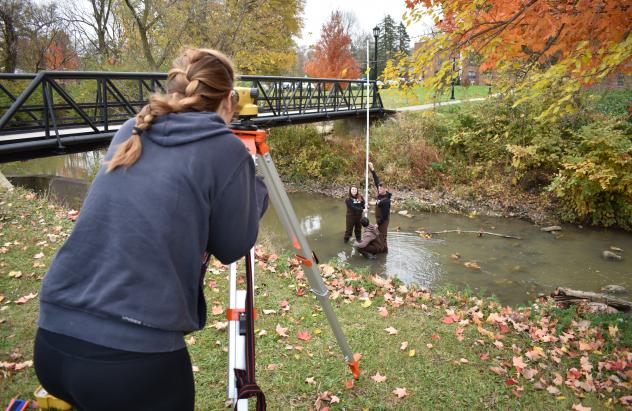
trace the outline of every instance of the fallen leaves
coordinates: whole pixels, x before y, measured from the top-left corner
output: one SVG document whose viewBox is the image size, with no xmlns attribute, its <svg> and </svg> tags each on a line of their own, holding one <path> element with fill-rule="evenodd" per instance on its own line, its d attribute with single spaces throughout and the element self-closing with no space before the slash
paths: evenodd
<svg viewBox="0 0 632 411">
<path fill-rule="evenodd" d="M 401 388 L 397 387 L 391 392 L 394 394 L 400 399 L 404 397 L 409 396 L 409 393 L 408 393 L 406 388 Z"/>
<path fill-rule="evenodd" d="M 462 264 L 467 268 L 473 270 L 481 270 L 481 268 L 479 264 L 473 261 L 469 261 Z"/>
<path fill-rule="evenodd" d="M 398 334 L 398 330 L 391 326 L 388 327 L 383 330 L 385 331 L 390 335 L 394 335 Z"/>
<path fill-rule="evenodd" d="M 283 327 L 279 324 L 277 324 L 275 330 L 278 336 L 283 337 L 283 338 L 288 337 L 287 330 L 288 332 L 288 328 L 287 327 Z"/>
<path fill-rule="evenodd" d="M 377 312 L 378 310 L 378 314 L 382 317 L 388 317 L 389 313 L 387 309 L 384 307 L 378 307 Z"/>
<path fill-rule="evenodd" d="M 371 379 L 376 382 L 379 383 L 383 382 L 387 380 L 387 377 L 383 375 L 382 376 L 379 372 L 372 376 L 371 375 Z"/>
<path fill-rule="evenodd" d="M 0 369 L 12 370 L 16 371 L 20 371 L 24 369 L 29 368 L 33 366 L 33 362 L 32 360 L 28 360 L 26 361 L 17 363 L 0 361 Z"/>
<path fill-rule="evenodd" d="M 559 389 L 557 387 L 553 386 L 548 386 L 546 389 L 549 394 L 554 395 L 558 395 L 561 393 Z"/>
<path fill-rule="evenodd" d="M 310 341 L 312 337 L 310 333 L 306 331 L 299 331 L 297 334 L 297 338 L 300 340 L 306 341 Z M 278 334 L 278 329 L 277 332 Z"/>
<path fill-rule="evenodd" d="M 15 302 L 15 304 L 21 305 L 26 303 L 32 299 L 36 298 L 38 294 L 39 293 L 31 293 L 17 299 Z"/>
<path fill-rule="evenodd" d="M 493 367 L 489 367 L 490 371 L 491 371 L 498 375 L 505 375 L 507 374 L 507 370 L 501 367 L 495 366 Z"/>
</svg>

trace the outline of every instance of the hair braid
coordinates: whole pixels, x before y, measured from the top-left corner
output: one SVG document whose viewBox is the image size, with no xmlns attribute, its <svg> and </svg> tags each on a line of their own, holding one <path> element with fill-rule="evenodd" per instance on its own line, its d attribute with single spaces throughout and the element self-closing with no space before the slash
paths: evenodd
<svg viewBox="0 0 632 411">
<path fill-rule="evenodd" d="M 141 134 L 150 128 L 156 118 L 165 114 L 192 111 L 217 111 L 223 98 L 232 90 L 234 73 L 230 60 L 220 52 L 209 49 L 188 49 L 174 61 L 174 67 L 169 70 L 167 77 L 167 95 L 154 94 L 150 96 L 149 103 L 142 108 L 135 118 L 135 124 L 131 136 L 117 147 L 116 152 L 110 160 L 105 162 L 108 173 L 120 166 L 128 167 L 134 164 L 142 154 Z"/>
</svg>

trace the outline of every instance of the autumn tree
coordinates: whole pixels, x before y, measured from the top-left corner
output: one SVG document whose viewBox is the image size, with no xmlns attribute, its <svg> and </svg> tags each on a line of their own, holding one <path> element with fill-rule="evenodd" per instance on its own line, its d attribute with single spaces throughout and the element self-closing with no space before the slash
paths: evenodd
<svg viewBox="0 0 632 411">
<path fill-rule="evenodd" d="M 553 0 L 489 0 L 484 2 L 467 0 L 405 0 L 410 12 L 409 20 L 414 23 L 428 17 L 432 18 L 439 31 L 427 39 L 412 61 L 403 60 L 390 66 L 388 76 L 395 76 L 405 68 L 412 70 L 419 79 L 426 68 L 432 66 L 433 61 L 439 60 L 443 63 L 437 73 L 426 78 L 424 85 L 441 88 L 449 85 L 453 76 L 451 65 L 451 58 L 464 58 L 476 55 L 481 57 L 481 70 L 492 70 L 501 81 L 496 86 L 510 90 L 512 96 L 517 96 L 516 104 L 543 99 L 548 94 L 552 102 L 542 113 L 543 117 L 574 110 L 574 97 L 582 88 L 596 83 L 615 70 L 629 70 L 632 41 L 630 34 L 630 22 L 632 18 L 632 6 L 629 1 L 620 0 L 606 1 L 580 0 L 569 2 Z"/>
<path fill-rule="evenodd" d="M 351 52 L 351 38 L 344 28 L 340 12 L 337 11 L 332 13 L 329 21 L 323 25 L 320 39 L 316 45 L 310 59 L 305 65 L 304 70 L 306 74 L 313 77 L 336 78 L 358 78 L 360 74 L 360 70 L 357 62 Z"/>
<path fill-rule="evenodd" d="M 79 64 L 79 58 L 71 43 L 70 39 L 66 33 L 59 31 L 52 38 L 43 54 L 43 67 L 47 70 L 72 70 L 77 68 Z"/>
<path fill-rule="evenodd" d="M 296 45 L 292 37 L 299 35 L 302 27 L 302 20 L 300 16 L 303 10 L 303 0 L 228 0 L 220 3 L 221 7 L 206 25 L 200 27 L 202 44 L 207 44 L 222 51 L 231 56 L 238 72 L 246 74 L 282 74 L 290 72 L 296 61 Z"/>
</svg>

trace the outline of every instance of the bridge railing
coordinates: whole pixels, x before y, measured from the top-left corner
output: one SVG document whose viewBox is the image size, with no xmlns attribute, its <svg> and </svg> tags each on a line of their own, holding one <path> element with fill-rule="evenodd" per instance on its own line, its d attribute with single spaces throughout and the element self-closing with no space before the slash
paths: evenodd
<svg viewBox="0 0 632 411">
<path fill-rule="evenodd" d="M 60 128 L 88 128 L 87 132 L 107 132 L 110 126 L 121 123 L 135 114 L 146 104 L 150 94 L 165 91 L 166 74 L 160 73 L 75 72 L 45 71 L 37 74 L 0 74 L 0 134 L 13 134 L 21 132 L 43 131 L 48 138 Z M 384 108 L 373 81 L 367 95 L 366 83 L 359 80 L 349 80 L 263 76 L 240 76 L 238 84 L 258 89 L 259 123 L 269 126 L 312 120 L 365 109 L 368 97 L 371 110 Z"/>
</svg>

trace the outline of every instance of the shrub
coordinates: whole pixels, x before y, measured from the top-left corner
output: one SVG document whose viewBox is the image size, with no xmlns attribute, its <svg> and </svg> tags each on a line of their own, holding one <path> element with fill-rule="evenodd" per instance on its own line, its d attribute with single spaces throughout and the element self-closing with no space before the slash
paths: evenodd
<svg viewBox="0 0 632 411">
<path fill-rule="evenodd" d="M 569 153 L 564 157 L 561 168 L 549 188 L 563 201 L 565 219 L 572 221 L 579 219 L 606 226 L 617 225 L 626 229 L 632 229 L 632 125 L 614 120 L 607 120 L 585 126 L 575 133 L 579 143 L 576 151 Z"/>
</svg>

